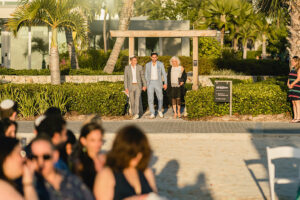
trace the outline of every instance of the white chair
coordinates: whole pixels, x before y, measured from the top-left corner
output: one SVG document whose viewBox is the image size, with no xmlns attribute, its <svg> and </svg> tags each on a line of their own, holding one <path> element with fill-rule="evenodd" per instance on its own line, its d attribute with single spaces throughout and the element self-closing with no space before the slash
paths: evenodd
<svg viewBox="0 0 300 200">
<path fill-rule="evenodd" d="M 275 200 L 275 193 L 274 189 L 275 183 L 279 184 L 298 183 L 299 183 L 300 177 L 300 167 L 299 170 L 299 174 L 297 178 L 275 178 L 275 167 L 273 162 L 272 164 L 272 160 L 280 158 L 300 158 L 300 149 L 298 148 L 291 147 L 287 146 L 282 146 L 280 147 L 271 148 L 269 147 L 266 148 L 267 152 L 268 169 L 269 181 L 269 186 L 270 190 L 271 200 Z"/>
</svg>

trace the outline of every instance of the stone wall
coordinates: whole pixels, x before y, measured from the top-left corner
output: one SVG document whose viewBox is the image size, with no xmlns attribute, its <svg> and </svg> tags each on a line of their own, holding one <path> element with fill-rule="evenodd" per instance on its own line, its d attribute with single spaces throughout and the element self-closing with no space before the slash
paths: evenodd
<svg viewBox="0 0 300 200">
<path fill-rule="evenodd" d="M 124 76 L 122 75 L 71 75 L 69 76 L 61 76 L 61 78 L 62 82 L 77 83 L 92 83 L 104 81 L 113 82 L 124 81 Z M 51 79 L 50 76 L 26 76 L 6 75 L 0 75 L 0 81 L 3 83 L 15 83 L 19 84 L 30 83 L 35 83 L 42 84 L 51 83 Z M 212 75 L 208 75 L 206 76 L 199 76 L 199 81 L 200 85 L 204 87 L 209 86 L 213 86 L 212 82 L 211 82 L 210 78 L 217 78 L 234 79 L 247 80 L 251 79 L 255 82 L 258 79 L 263 80 L 270 76 L 224 76 Z M 192 75 L 188 73 L 187 83 L 192 83 Z"/>
</svg>

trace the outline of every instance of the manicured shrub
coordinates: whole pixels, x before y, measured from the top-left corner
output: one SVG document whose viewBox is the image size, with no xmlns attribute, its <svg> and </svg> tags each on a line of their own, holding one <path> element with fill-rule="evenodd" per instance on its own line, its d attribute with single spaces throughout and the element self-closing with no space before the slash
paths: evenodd
<svg viewBox="0 0 300 200">
<path fill-rule="evenodd" d="M 124 110 L 126 102 L 126 95 L 122 92 L 123 88 L 123 83 L 113 83 L 101 82 L 103 83 L 83 84 L 63 84 L 60 86 L 55 86 L 48 84 L 0 84 L 0 102 L 4 99 L 9 98 L 18 102 L 20 116 L 25 117 L 39 115 L 43 113 L 48 107 L 53 106 L 60 108 L 64 113 L 74 111 L 80 114 L 98 113 L 102 115 L 115 115 L 115 116 L 124 114 Z"/>
<path fill-rule="evenodd" d="M 245 115 L 274 114 L 286 113 L 291 111 L 290 104 L 287 100 L 287 92 L 280 87 L 280 85 L 271 85 L 261 82 L 263 83 L 243 84 L 237 84 L 233 86 L 233 114 Z M 221 116 L 229 114 L 229 103 L 218 103 L 214 102 L 214 87 L 205 87 L 200 89 L 196 91 L 189 91 L 186 96 L 186 101 L 188 116 L 191 119 L 195 119 L 208 116 Z"/>
</svg>

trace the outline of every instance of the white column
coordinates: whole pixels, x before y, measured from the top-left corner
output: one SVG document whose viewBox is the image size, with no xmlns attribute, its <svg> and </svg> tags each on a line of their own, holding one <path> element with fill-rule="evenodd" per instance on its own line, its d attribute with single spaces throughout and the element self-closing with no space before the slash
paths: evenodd
<svg viewBox="0 0 300 200">
<path fill-rule="evenodd" d="M 163 38 L 159 38 L 159 56 L 162 56 L 163 54 Z"/>
<path fill-rule="evenodd" d="M 146 38 L 138 38 L 138 56 L 146 56 Z"/>
<path fill-rule="evenodd" d="M 181 38 L 181 55 L 184 56 L 188 56 L 189 58 L 190 54 L 190 38 Z"/>
<path fill-rule="evenodd" d="M 28 69 L 31 69 L 31 60 L 32 46 L 32 39 L 31 28 L 32 27 L 28 26 Z"/>
</svg>

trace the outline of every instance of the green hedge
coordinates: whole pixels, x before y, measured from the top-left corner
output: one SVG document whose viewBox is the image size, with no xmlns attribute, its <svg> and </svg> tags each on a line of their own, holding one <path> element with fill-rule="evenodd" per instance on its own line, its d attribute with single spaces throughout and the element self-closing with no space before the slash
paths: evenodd
<svg viewBox="0 0 300 200">
<path fill-rule="evenodd" d="M 74 111 L 80 114 L 98 113 L 102 115 L 113 115 L 111 116 L 123 115 L 125 111 L 124 109 L 126 104 L 126 95 L 122 92 L 123 88 L 123 83 L 111 83 L 101 82 L 103 83 L 83 84 L 64 84 L 60 86 L 55 86 L 47 84 L 46 85 L 38 84 L 4 84 L 0 85 L 0 100 L 8 98 L 12 99 L 18 102 L 19 108 L 19 115 L 23 117 L 33 116 L 42 114 L 48 107 L 53 106 L 59 107 L 64 113 Z"/>
<path fill-rule="evenodd" d="M 264 83 L 253 83 L 251 84 L 237 84 L 233 86 L 233 114 L 246 115 L 273 114 L 278 114 L 282 113 L 291 112 L 290 104 L 287 100 L 287 92 L 279 85 L 271 85 Z M 228 103 L 214 103 L 214 89 L 215 88 L 211 87 L 200 88 L 200 89 L 196 91 L 191 91 L 187 92 L 186 99 L 185 98 L 187 109 L 189 119 L 195 119 L 203 117 L 212 116 L 221 116 L 229 114 L 229 107 Z"/>
</svg>

